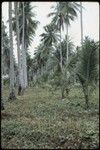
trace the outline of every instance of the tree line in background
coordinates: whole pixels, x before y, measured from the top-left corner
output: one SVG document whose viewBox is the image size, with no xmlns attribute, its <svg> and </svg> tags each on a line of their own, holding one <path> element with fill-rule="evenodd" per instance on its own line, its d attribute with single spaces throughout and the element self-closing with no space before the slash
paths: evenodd
<svg viewBox="0 0 100 150">
<path fill-rule="evenodd" d="M 18 87 L 18 95 L 24 94 L 25 89 L 29 86 L 40 86 L 47 85 L 52 88 L 53 92 L 58 87 L 61 91 L 61 95 L 62 99 L 68 95 L 72 86 L 73 85 L 80 84 L 83 90 L 84 95 L 87 109 L 89 106 L 89 100 L 92 93 L 95 89 L 98 82 L 99 74 L 98 76 L 99 66 L 99 62 L 98 58 L 99 50 L 99 42 L 96 42 L 88 37 L 83 38 L 82 13 L 82 3 L 72 2 L 56 2 L 56 6 L 52 7 L 53 11 L 47 16 L 52 18 L 51 22 L 44 27 L 44 33 L 41 34 L 41 42 L 35 50 L 33 59 L 30 56 L 28 50 L 29 47 L 32 42 L 35 35 L 36 29 L 38 29 L 39 22 L 35 18 L 36 14 L 34 12 L 34 7 L 31 6 L 31 2 L 14 2 L 14 10 L 12 10 L 12 2 L 9 2 L 9 37 L 5 30 L 6 27 L 2 20 L 2 74 L 9 74 L 10 91 L 8 99 L 12 100 L 16 99 L 15 88 Z M 81 47 L 75 47 L 72 41 L 68 32 L 68 28 L 78 15 L 80 12 L 80 17 L 81 23 L 80 27 L 81 35 Z M 18 65 L 16 62 L 13 53 L 14 49 L 13 44 L 13 31 L 16 38 L 17 51 L 18 61 Z M 2 77 L 2 93 L 3 89 L 4 82 Z M 65 36 L 63 39 L 62 36 L 65 32 Z"/>
</svg>

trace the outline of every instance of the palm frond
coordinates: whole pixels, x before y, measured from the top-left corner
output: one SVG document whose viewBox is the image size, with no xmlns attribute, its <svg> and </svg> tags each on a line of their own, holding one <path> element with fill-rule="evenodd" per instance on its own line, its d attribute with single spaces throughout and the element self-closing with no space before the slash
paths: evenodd
<svg viewBox="0 0 100 150">
<path fill-rule="evenodd" d="M 82 56 L 80 60 L 80 64 L 79 64 L 77 72 L 78 76 L 80 76 L 81 79 L 82 75 L 86 80 L 84 80 L 84 84 L 85 82 L 85 81 L 89 84 L 87 85 L 91 85 L 92 82 L 95 81 L 96 76 L 97 78 L 98 70 L 97 71 L 98 60 L 97 53 L 98 47 L 94 41 L 89 39 L 89 38 L 86 37 L 84 43 L 83 42 Z"/>
</svg>

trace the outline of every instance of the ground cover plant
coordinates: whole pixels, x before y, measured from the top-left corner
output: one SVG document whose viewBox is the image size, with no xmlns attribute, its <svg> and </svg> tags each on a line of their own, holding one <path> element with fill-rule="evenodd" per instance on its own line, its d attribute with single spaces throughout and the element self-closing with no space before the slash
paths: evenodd
<svg viewBox="0 0 100 150">
<path fill-rule="evenodd" d="M 8 92 L 6 87 L 5 89 L 5 101 L 6 109 L 2 112 L 1 133 L 1 144 L 3 149 L 7 148 L 8 149 L 29 149 L 34 148 L 39 149 L 43 148 L 44 149 L 52 149 L 52 148 L 56 149 L 60 148 L 61 149 L 68 149 L 72 148 L 76 149 L 83 148 L 89 149 L 98 148 L 99 144 L 99 113 L 98 88 L 94 94 L 90 104 L 90 109 L 86 111 L 84 104 L 84 95 L 81 94 L 81 92 L 80 88 L 75 88 L 71 89 L 69 96 L 69 97 L 62 100 L 59 93 L 59 89 L 53 95 L 49 90 L 48 88 L 36 88 L 32 89 L 32 88 L 27 89 L 26 93 L 21 97 L 19 96 L 17 100 L 18 101 L 7 102 L 7 98 Z"/>
</svg>

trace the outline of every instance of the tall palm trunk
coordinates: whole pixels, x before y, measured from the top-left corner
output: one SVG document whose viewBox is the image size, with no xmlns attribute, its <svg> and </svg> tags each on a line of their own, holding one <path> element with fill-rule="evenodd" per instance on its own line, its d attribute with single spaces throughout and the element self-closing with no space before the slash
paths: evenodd
<svg viewBox="0 0 100 150">
<path fill-rule="evenodd" d="M 64 94 L 64 81 L 63 83 L 64 74 L 63 61 L 62 51 L 61 38 L 61 26 L 60 29 L 60 60 L 61 74 L 61 82 L 60 80 L 61 84 L 61 98 L 63 99 L 65 97 Z"/>
<path fill-rule="evenodd" d="M 61 38 L 61 26 L 60 29 L 60 63 L 61 71 L 63 74 L 63 70 L 62 59 L 62 51 Z"/>
<path fill-rule="evenodd" d="M 25 18 L 24 14 L 25 16 L 24 11 L 24 1 L 23 4 L 23 26 L 22 39 L 22 60 L 21 58 L 22 62 L 22 66 L 23 70 L 22 69 L 23 73 L 22 71 L 23 79 L 23 86 L 25 89 L 25 80 L 24 67 L 25 63 L 24 62 L 24 56 L 25 58 L 24 53 L 24 49 L 25 51 L 24 46 L 24 30 L 25 26 L 24 28 L 25 24 L 25 20 L 24 16 Z"/>
<path fill-rule="evenodd" d="M 22 55 L 23 59 L 22 60 L 23 72 L 24 86 L 25 89 L 27 86 L 27 75 L 26 62 L 26 52 L 25 39 L 25 18 L 24 5 L 24 1 L 23 3 L 23 32 L 22 45 Z"/>
<path fill-rule="evenodd" d="M 9 2 L 9 31 L 10 45 L 10 92 L 9 99 L 11 99 L 11 100 L 16 98 L 15 95 L 14 82 L 14 64 L 13 51 L 13 42 L 12 29 L 12 2 Z"/>
<path fill-rule="evenodd" d="M 63 73 L 63 68 L 62 61 L 63 61 L 62 58 L 63 60 L 62 56 L 62 52 L 61 39 L 61 24 L 62 26 L 61 19 L 61 13 L 59 14 L 60 20 L 60 24 L 59 28 L 60 34 L 60 62 L 61 74 Z M 57 4 L 57 9 L 59 9 L 59 1 Z M 61 10 L 60 9 L 60 11 L 61 11 Z"/>
<path fill-rule="evenodd" d="M 65 88 L 67 96 L 68 96 L 68 93 L 70 93 L 66 91 L 69 91 L 68 86 L 68 56 L 69 54 L 68 43 L 69 45 L 68 40 L 68 23 L 66 23 L 66 39 L 67 37 L 66 42 L 66 67 L 65 71 L 67 82 L 67 84 Z M 67 11 L 67 18 L 68 16 L 68 9 Z"/>
<path fill-rule="evenodd" d="M 67 69 L 66 73 L 66 77 L 68 80 L 68 53 L 69 55 L 68 50 L 68 23 L 66 21 L 66 38 L 67 36 L 66 45 L 66 65 Z M 68 16 L 68 9 L 67 11 L 67 18 Z M 68 2 L 67 4 L 67 10 L 68 8 Z"/>
<path fill-rule="evenodd" d="M 19 31 L 19 21 L 18 10 L 18 6 L 19 2 L 14 2 L 15 10 L 16 23 L 16 27 L 17 39 L 17 46 L 18 60 L 18 95 L 20 95 L 23 88 L 23 77 L 21 71 L 22 71 L 21 62 L 21 52 L 20 47 L 19 34 L 20 36 Z"/>
<path fill-rule="evenodd" d="M 66 38 L 67 36 L 66 45 L 66 67 L 69 67 L 68 66 L 68 53 L 69 55 L 68 50 L 68 24 L 66 24 L 66 36 L 67 34 Z M 68 78 L 68 68 L 67 68 L 66 75 L 67 80 Z"/>
<path fill-rule="evenodd" d="M 2 51 L 2 55 L 1 60 L 2 58 L 2 61 L 1 65 L 2 63 L 1 70 L 1 76 L 2 80 L 1 83 L 2 81 L 1 94 L 1 110 L 4 110 L 3 97 L 3 66 L 4 68 L 3 63 L 3 41 L 4 43 L 3 38 L 3 25 L 2 27 L 2 48 L 1 53 Z"/>
<path fill-rule="evenodd" d="M 81 29 L 81 44 L 83 47 L 83 15 L 82 6 L 82 2 L 80 2 L 80 7 L 81 5 L 80 10 L 81 8 L 80 13 L 80 17 Z"/>
<path fill-rule="evenodd" d="M 26 54 L 27 48 L 25 43 L 24 50 L 25 53 L 24 56 L 25 61 L 24 59 L 25 65 L 24 71 L 25 75 L 25 87 L 29 86 L 28 85 L 28 81 L 27 77 L 28 79 L 27 74 L 27 61 Z"/>
<path fill-rule="evenodd" d="M 1 52 L 2 56 L 1 59 L 2 57 L 2 62 L 1 71 L 2 75 L 1 73 L 2 79 L 2 93 L 3 91 L 3 41 L 4 43 L 3 38 L 3 31 L 4 33 L 3 28 L 3 24 L 2 27 L 2 52 L 1 50 L 2 54 Z"/>
</svg>

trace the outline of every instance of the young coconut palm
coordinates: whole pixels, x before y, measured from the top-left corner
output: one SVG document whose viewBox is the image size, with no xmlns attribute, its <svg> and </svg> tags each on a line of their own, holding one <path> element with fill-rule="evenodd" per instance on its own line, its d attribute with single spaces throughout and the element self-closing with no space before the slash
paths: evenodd
<svg viewBox="0 0 100 150">
<path fill-rule="evenodd" d="M 92 40 L 87 37 L 86 37 L 83 43 L 82 50 L 81 58 L 80 59 L 80 63 L 78 65 L 77 69 L 77 73 L 76 73 L 82 86 L 85 98 L 86 104 L 87 109 L 89 106 L 89 100 L 94 88 L 95 88 L 96 84 L 97 84 L 98 76 L 98 44 Z"/>
</svg>

